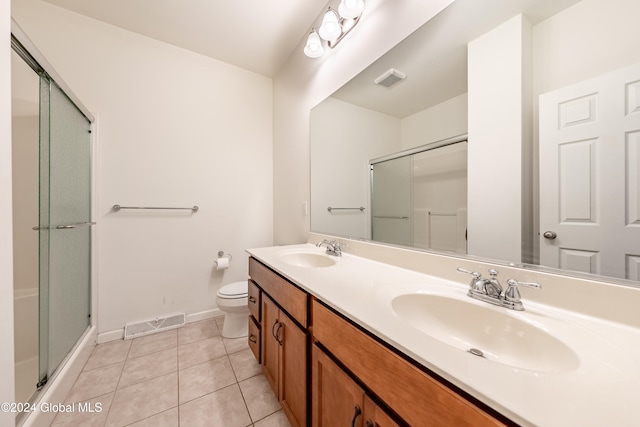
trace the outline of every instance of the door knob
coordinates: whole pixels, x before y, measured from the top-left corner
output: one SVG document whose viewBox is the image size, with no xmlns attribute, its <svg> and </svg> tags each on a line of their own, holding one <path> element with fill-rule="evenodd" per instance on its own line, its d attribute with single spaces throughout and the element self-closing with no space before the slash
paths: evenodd
<svg viewBox="0 0 640 427">
<path fill-rule="evenodd" d="M 556 238 L 557 237 L 557 233 L 553 231 L 546 231 L 543 233 L 543 237 L 546 239 L 552 240 Z"/>
</svg>

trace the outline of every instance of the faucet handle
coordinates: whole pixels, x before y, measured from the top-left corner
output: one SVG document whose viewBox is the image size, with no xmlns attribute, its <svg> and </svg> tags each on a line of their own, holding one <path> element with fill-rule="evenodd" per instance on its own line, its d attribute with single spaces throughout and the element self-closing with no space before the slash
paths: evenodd
<svg viewBox="0 0 640 427">
<path fill-rule="evenodd" d="M 480 273 L 476 271 L 469 271 L 463 268 L 458 267 L 456 270 L 459 272 L 472 275 L 473 276 L 470 283 L 470 291 L 484 293 L 484 287 L 486 283 L 487 279 L 483 279 Z"/>
<path fill-rule="evenodd" d="M 511 287 L 523 286 L 531 288 L 541 289 L 543 287 L 539 284 L 534 282 L 521 282 L 514 279 L 509 279 L 507 280 L 507 284 L 510 288 Z"/>
<path fill-rule="evenodd" d="M 513 303 L 517 303 L 521 301 L 521 296 L 517 286 L 523 286 L 536 289 L 540 289 L 542 287 L 540 284 L 532 282 L 521 282 L 514 279 L 508 279 L 507 284 L 508 286 L 504 294 L 505 300 Z"/>
<path fill-rule="evenodd" d="M 472 275 L 474 280 L 481 278 L 481 274 L 479 272 L 475 271 L 473 271 L 473 272 L 460 267 L 459 266 L 456 270 L 459 272 Z"/>
<path fill-rule="evenodd" d="M 325 239 L 321 241 L 319 241 L 316 245 L 316 247 L 320 247 L 324 244 L 330 244 L 330 240 L 326 239 Z"/>
</svg>

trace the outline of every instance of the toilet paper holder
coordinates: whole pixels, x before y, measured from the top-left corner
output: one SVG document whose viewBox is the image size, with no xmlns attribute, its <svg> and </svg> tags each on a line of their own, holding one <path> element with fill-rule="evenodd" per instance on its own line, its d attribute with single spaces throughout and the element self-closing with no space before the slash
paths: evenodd
<svg viewBox="0 0 640 427">
<path fill-rule="evenodd" d="M 232 255 L 230 254 L 225 254 L 224 251 L 218 251 L 217 257 L 219 257 L 215 260 L 214 261 L 217 266 L 218 264 L 218 260 L 224 258 L 228 259 L 229 263 L 232 259 Z"/>
</svg>

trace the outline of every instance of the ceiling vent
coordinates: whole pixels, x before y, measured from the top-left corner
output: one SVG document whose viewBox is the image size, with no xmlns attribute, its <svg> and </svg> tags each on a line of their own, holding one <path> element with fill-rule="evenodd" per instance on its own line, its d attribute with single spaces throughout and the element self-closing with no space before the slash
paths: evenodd
<svg viewBox="0 0 640 427">
<path fill-rule="evenodd" d="M 391 68 L 373 81 L 375 82 L 373 83 L 387 87 L 390 87 L 406 77 L 406 74 L 398 70 Z"/>
</svg>

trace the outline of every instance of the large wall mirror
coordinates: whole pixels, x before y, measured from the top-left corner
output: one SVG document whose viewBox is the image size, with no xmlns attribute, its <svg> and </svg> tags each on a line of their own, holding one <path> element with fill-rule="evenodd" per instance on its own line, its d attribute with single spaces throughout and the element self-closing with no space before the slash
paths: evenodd
<svg viewBox="0 0 640 427">
<path fill-rule="evenodd" d="M 311 231 L 447 253 L 452 255 L 539 268 L 577 276 L 601 275 L 617 283 L 640 287 L 640 28 L 635 21 L 640 12 L 638 0 L 458 0 L 313 109 L 310 120 L 311 186 Z M 388 85 L 374 83 L 390 73 L 396 74 L 395 83 Z"/>
</svg>

